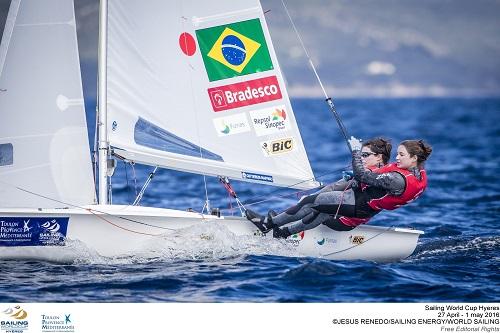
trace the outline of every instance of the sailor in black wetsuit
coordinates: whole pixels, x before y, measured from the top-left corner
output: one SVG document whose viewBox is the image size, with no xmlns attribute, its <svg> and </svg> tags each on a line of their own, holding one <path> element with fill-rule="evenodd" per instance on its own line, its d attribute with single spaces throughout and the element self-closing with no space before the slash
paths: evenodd
<svg viewBox="0 0 500 333">
<path fill-rule="evenodd" d="M 372 171 L 365 169 L 362 162 L 361 151 L 362 146 L 359 140 L 351 138 L 350 143 L 352 151 L 352 161 L 354 177 L 360 185 L 351 187 L 343 191 L 334 186 L 304 197 L 294 206 L 275 217 L 271 210 L 267 217 L 261 216 L 250 210 L 246 210 L 247 218 L 257 225 L 261 224 L 264 231 L 272 229 L 274 237 L 281 237 L 285 238 L 295 233 L 313 228 L 323 223 L 328 225 L 339 231 L 350 230 L 355 226 L 345 225 L 345 228 L 335 222 L 333 214 L 358 219 L 363 223 L 383 209 L 395 209 L 413 200 L 421 194 L 427 185 L 423 163 L 427 158 L 432 150 L 424 141 L 409 140 L 402 142 L 398 149 L 398 162 Z M 290 227 L 278 228 L 293 221 L 298 221 Z"/>
</svg>

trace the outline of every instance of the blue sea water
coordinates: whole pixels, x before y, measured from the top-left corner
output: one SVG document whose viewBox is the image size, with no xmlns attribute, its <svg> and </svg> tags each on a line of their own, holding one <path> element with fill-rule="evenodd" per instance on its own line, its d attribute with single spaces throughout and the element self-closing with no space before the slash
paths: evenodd
<svg viewBox="0 0 500 333">
<path fill-rule="evenodd" d="M 162 244 L 155 244 L 152 254 L 142 257 L 107 259 L 91 253 L 75 244 L 75 250 L 80 258 L 71 262 L 0 261 L 0 302 L 496 302 L 500 301 L 500 190 L 500 99 L 346 99 L 337 101 L 336 105 L 350 134 L 363 138 L 381 135 L 391 138 L 395 143 L 408 138 L 424 138 L 435 148 L 426 166 L 429 174 L 429 188 L 419 200 L 398 210 L 379 214 L 370 223 L 374 225 L 412 227 L 425 231 L 414 253 L 403 261 L 383 264 L 365 261 L 335 261 L 313 258 L 291 256 L 280 241 L 240 244 L 224 229 L 214 229 L 213 245 L 201 247 L 187 241 L 168 251 L 157 251 Z M 348 151 L 332 115 L 322 100 L 296 99 L 292 101 L 313 170 L 322 182 L 335 181 L 350 162 Z M 160 170 L 145 194 L 142 204 L 149 206 L 201 210 L 205 199 L 205 188 L 202 176 L 164 170 Z M 234 182 L 233 187 L 247 204 L 267 200 L 252 207 L 263 212 L 270 208 L 281 210 L 294 203 L 300 193 L 270 187 Z M 115 203 L 130 203 L 135 197 L 134 173 L 139 189 L 151 168 L 142 166 L 129 167 L 119 163 L 113 182 Z M 225 191 L 214 178 L 207 178 L 207 188 L 212 206 L 227 210 L 229 200 Z M 93 127 L 94 120 L 89 117 L 89 127 Z"/>
</svg>

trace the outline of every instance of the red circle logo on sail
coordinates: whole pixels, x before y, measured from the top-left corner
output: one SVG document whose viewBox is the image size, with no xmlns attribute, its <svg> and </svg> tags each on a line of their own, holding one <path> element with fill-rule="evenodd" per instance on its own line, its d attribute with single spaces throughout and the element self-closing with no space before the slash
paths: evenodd
<svg viewBox="0 0 500 333">
<path fill-rule="evenodd" d="M 196 44 L 194 39 L 192 35 L 186 32 L 183 32 L 179 37 L 179 44 L 182 51 L 182 52 L 188 56 L 192 56 L 196 51 Z"/>
</svg>

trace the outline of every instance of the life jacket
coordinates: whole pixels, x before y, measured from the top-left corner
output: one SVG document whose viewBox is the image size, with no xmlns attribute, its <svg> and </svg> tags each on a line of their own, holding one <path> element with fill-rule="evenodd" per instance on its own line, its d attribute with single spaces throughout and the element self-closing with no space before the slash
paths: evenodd
<svg viewBox="0 0 500 333">
<path fill-rule="evenodd" d="M 340 218 L 339 216 L 339 221 L 345 225 L 353 227 L 355 227 L 359 225 L 367 223 L 370 219 L 370 217 L 363 218 L 357 217 L 351 217 L 341 216 Z M 385 166 L 380 167 L 376 166 L 368 167 L 369 171 L 375 172 L 380 168 L 384 167 Z M 363 191 L 365 189 L 369 186 L 361 182 L 360 187 Z"/>
<path fill-rule="evenodd" d="M 369 200 L 368 205 L 375 210 L 393 210 L 409 203 L 418 198 L 424 191 L 427 186 L 427 182 L 426 171 L 423 169 L 420 170 L 421 179 L 419 180 L 411 171 L 397 167 L 396 163 L 392 163 L 372 171 L 379 174 L 391 172 L 397 172 L 402 175 L 405 179 L 406 186 L 404 191 L 400 196 L 395 196 L 388 193 L 381 197 Z"/>
<path fill-rule="evenodd" d="M 340 218 L 339 216 L 339 221 L 345 225 L 353 227 L 355 227 L 359 225 L 367 223 L 370 219 L 371 218 L 363 218 L 349 217 L 341 216 Z"/>
</svg>

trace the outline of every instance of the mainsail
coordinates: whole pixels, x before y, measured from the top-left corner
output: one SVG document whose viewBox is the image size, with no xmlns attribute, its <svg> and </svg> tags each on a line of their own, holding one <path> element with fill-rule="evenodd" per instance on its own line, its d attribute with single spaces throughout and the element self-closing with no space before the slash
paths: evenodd
<svg viewBox="0 0 500 333">
<path fill-rule="evenodd" d="M 215 7 L 207 1 L 121 0 L 108 0 L 107 55 L 107 127 L 109 143 L 115 155 L 137 162 L 201 174 L 226 176 L 234 179 L 273 185 L 308 189 L 318 185 L 314 178 L 288 96 L 260 3 L 256 0 L 218 1 Z"/>
<path fill-rule="evenodd" d="M 0 207 L 62 207 L 69 203 L 78 205 L 91 204 L 96 200 L 91 167 L 81 81 L 74 12 L 73 0 L 12 0 L 0 48 Z"/>
</svg>

